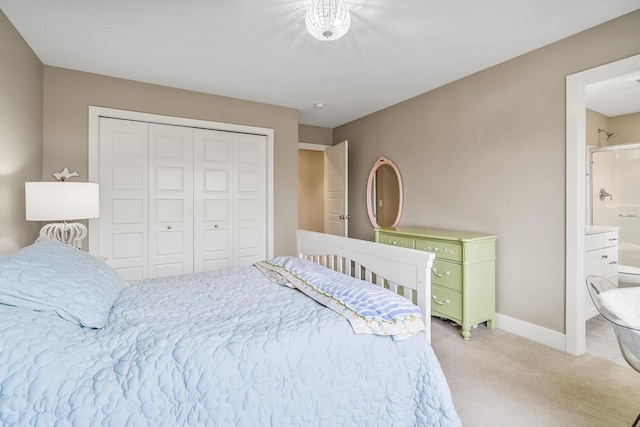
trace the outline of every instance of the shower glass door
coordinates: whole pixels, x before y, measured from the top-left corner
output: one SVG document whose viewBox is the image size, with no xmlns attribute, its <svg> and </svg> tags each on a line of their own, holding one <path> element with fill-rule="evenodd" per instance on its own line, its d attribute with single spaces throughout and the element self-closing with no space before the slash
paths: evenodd
<svg viewBox="0 0 640 427">
<path fill-rule="evenodd" d="M 640 144 L 624 145 L 590 149 L 590 199 L 591 225 L 619 226 L 619 264 L 640 267 Z"/>
</svg>

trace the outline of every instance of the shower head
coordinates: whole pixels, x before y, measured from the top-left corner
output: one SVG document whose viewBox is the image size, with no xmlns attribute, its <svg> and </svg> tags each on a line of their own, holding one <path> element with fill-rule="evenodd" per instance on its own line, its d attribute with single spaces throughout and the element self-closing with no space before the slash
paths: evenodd
<svg viewBox="0 0 640 427">
<path fill-rule="evenodd" d="M 603 132 L 605 133 L 607 137 L 607 141 L 609 141 L 615 138 L 619 135 L 617 132 L 609 132 L 603 129 L 598 129 L 598 132 Z"/>
</svg>

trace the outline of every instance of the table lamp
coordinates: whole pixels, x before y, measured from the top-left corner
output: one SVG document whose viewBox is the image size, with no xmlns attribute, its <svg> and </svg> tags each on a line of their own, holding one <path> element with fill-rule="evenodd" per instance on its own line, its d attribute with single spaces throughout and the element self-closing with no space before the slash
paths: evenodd
<svg viewBox="0 0 640 427">
<path fill-rule="evenodd" d="M 82 239 L 88 234 L 85 224 L 68 222 L 74 220 L 93 218 L 99 217 L 99 185 L 95 183 L 57 181 L 59 182 L 25 182 L 26 219 L 30 221 L 58 221 L 44 225 L 40 231 L 40 235 L 68 244 L 79 249 L 82 245 Z"/>
</svg>

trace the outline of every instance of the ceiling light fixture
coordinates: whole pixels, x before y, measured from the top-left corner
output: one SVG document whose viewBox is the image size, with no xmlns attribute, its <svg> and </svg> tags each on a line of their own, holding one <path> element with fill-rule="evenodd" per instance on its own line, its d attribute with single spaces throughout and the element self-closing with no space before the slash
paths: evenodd
<svg viewBox="0 0 640 427">
<path fill-rule="evenodd" d="M 315 38 L 322 41 L 331 41 L 339 39 L 347 33 L 350 27 L 351 19 L 349 11 L 343 0 L 313 0 L 307 11 L 305 21 L 306 27 L 309 33 Z"/>
</svg>

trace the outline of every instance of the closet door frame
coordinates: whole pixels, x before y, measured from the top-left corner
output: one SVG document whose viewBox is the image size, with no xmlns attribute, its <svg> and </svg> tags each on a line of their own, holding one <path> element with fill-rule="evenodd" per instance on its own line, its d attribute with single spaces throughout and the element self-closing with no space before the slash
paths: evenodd
<svg viewBox="0 0 640 427">
<path fill-rule="evenodd" d="M 249 126 L 169 116 L 93 106 L 89 106 L 88 113 L 88 174 L 89 182 L 99 182 L 99 142 L 100 138 L 99 123 L 101 117 L 189 127 L 261 135 L 266 136 L 267 160 L 266 168 L 267 176 L 267 213 L 266 223 L 267 241 L 267 257 L 271 259 L 274 255 L 274 140 L 274 129 Z M 100 241 L 100 229 L 99 218 L 89 219 L 88 251 L 95 256 L 103 256 L 99 253 Z"/>
</svg>

